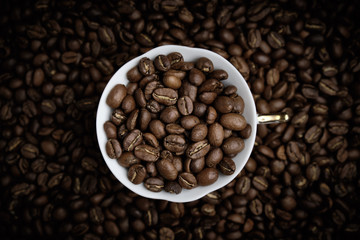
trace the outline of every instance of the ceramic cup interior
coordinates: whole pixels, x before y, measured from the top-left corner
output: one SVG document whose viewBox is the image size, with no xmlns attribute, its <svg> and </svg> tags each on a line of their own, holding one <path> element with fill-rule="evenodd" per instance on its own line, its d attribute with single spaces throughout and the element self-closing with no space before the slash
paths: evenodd
<svg viewBox="0 0 360 240">
<path fill-rule="evenodd" d="M 102 94 L 98 107 L 96 121 L 96 129 L 99 146 L 103 157 L 107 165 L 116 178 L 125 186 L 137 194 L 147 198 L 167 200 L 174 202 L 187 202 L 196 200 L 230 183 L 241 171 L 249 158 L 253 148 L 255 140 L 257 125 L 257 114 L 254 100 L 250 90 L 245 80 L 236 68 L 222 56 L 208 50 L 198 48 L 194 48 L 172 45 L 168 45 L 155 48 L 135 58 L 128 62 L 119 69 L 109 81 Z M 223 81 L 224 85 L 233 85 L 237 87 L 237 93 L 244 99 L 245 107 L 243 115 L 252 128 L 252 133 L 250 137 L 244 141 L 246 146 L 243 151 L 238 154 L 233 159 L 236 165 L 236 170 L 234 174 L 227 176 L 220 173 L 217 181 L 209 186 L 199 186 L 190 190 L 183 189 L 180 194 L 173 194 L 163 191 L 157 193 L 147 190 L 143 184 L 136 185 L 129 181 L 127 175 L 128 170 L 118 164 L 117 160 L 108 158 L 105 147 L 107 139 L 103 126 L 104 123 L 110 119 L 112 109 L 106 103 L 106 99 L 111 89 L 117 84 L 123 84 L 126 86 L 128 82 L 126 74 L 131 68 L 138 64 L 141 58 L 146 57 L 152 59 L 161 54 L 166 55 L 172 52 L 180 52 L 183 56 L 185 61 L 195 61 L 201 57 L 206 57 L 213 61 L 214 69 L 224 69 L 228 74 L 228 79 Z"/>
</svg>

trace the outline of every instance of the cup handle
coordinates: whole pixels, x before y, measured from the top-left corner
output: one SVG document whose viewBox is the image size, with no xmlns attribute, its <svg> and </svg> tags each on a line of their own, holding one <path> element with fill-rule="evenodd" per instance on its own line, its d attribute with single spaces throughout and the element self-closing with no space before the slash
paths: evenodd
<svg viewBox="0 0 360 240">
<path fill-rule="evenodd" d="M 258 124 L 264 124 L 281 123 L 286 122 L 289 120 L 289 116 L 287 113 L 283 112 L 282 113 L 268 114 L 258 114 L 257 118 Z"/>
</svg>

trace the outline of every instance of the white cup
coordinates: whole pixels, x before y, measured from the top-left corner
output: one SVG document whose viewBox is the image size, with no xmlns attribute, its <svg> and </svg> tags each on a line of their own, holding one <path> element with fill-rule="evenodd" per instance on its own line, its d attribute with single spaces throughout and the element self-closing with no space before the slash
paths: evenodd
<svg viewBox="0 0 360 240">
<path fill-rule="evenodd" d="M 110 80 L 104 90 L 101 96 L 97 112 L 96 123 L 96 128 L 98 141 L 101 152 L 104 159 L 109 168 L 116 178 L 126 187 L 141 196 L 153 199 L 160 199 L 175 202 L 187 202 L 196 200 L 228 184 L 238 175 L 245 165 L 250 156 L 254 145 L 258 123 L 280 122 L 289 120 L 287 114 L 281 114 L 257 115 L 255 103 L 251 92 L 245 80 L 236 68 L 222 56 L 208 50 L 174 45 L 167 45 L 155 48 L 135 58 L 128 62 L 119 69 Z M 106 99 L 111 89 L 117 84 L 123 84 L 126 86 L 128 82 L 126 75 L 129 70 L 138 64 L 141 58 L 146 57 L 152 59 L 161 54 L 166 55 L 172 52 L 180 52 L 183 56 L 185 61 L 190 62 L 194 62 L 201 57 L 207 57 L 212 61 L 215 69 L 224 69 L 228 74 L 228 79 L 221 82 L 226 86 L 233 85 L 237 87 L 237 94 L 243 98 L 245 106 L 243 114 L 247 122 L 252 128 L 251 136 L 245 140 L 245 148 L 233 158 L 236 165 L 236 171 L 231 175 L 224 175 L 220 173 L 217 181 L 209 186 L 199 186 L 190 190 L 184 189 L 178 194 L 173 194 L 165 191 L 157 192 L 153 192 L 146 189 L 143 184 L 136 185 L 129 181 L 127 174 L 128 170 L 118 164 L 116 160 L 108 157 L 105 147 L 107 139 L 103 126 L 105 122 L 109 120 L 113 110 L 106 103 Z"/>
</svg>

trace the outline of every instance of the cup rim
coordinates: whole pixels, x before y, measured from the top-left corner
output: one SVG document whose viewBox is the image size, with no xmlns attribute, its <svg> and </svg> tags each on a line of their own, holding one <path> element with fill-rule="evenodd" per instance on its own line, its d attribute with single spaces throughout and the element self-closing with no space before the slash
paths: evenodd
<svg viewBox="0 0 360 240">
<path fill-rule="evenodd" d="M 173 202 L 187 202 L 196 200 L 206 195 L 223 187 L 236 178 L 236 177 L 244 167 L 250 156 L 255 142 L 256 133 L 257 117 L 255 102 L 249 87 L 241 74 L 229 61 L 218 54 L 206 49 L 174 45 L 165 45 L 154 48 L 139 56 L 131 60 L 119 68 L 109 81 L 104 89 L 99 102 L 96 115 L 96 130 L 99 147 L 105 162 L 112 173 L 125 187 L 139 195 L 147 198 L 172 201 Z M 215 183 L 208 186 L 199 186 L 191 190 L 183 189 L 180 194 L 173 194 L 163 191 L 157 193 L 147 190 L 142 184 L 136 185 L 130 182 L 127 177 L 127 169 L 119 165 L 116 159 L 110 159 L 107 155 L 105 147 L 107 139 L 103 126 L 104 122 L 110 119 L 111 108 L 106 103 L 106 99 L 110 91 L 114 85 L 121 83 L 125 80 L 124 86 L 128 83 L 126 76 L 126 72 L 138 63 L 141 58 L 146 57 L 153 59 L 160 54 L 168 55 L 171 52 L 179 52 L 183 54 L 185 61 L 189 61 L 187 56 L 193 54 L 196 58 L 206 57 L 212 60 L 215 68 L 226 69 L 231 69 L 231 75 L 235 74 L 236 78 L 243 89 L 240 90 L 247 94 L 245 97 L 241 94 L 245 103 L 245 112 L 248 112 L 248 116 L 246 116 L 247 123 L 251 125 L 252 129 L 251 136 L 245 140 L 245 147 L 243 151 L 236 156 L 236 159 L 241 153 L 243 158 L 240 163 L 236 163 L 236 170 L 232 175 L 226 176 L 219 173 L 219 178 Z M 106 114 L 104 108 L 109 108 L 110 114 Z M 119 167 L 126 171 L 126 177 L 123 170 L 120 174 Z M 223 180 L 220 184 L 220 174 Z M 214 62 L 222 64 L 220 66 Z M 125 75 L 125 79 L 121 80 Z"/>
</svg>

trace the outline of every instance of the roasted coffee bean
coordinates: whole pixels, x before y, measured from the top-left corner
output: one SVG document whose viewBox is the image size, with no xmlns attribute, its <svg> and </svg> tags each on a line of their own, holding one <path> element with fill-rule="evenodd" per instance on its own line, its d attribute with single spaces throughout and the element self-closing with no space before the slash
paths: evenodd
<svg viewBox="0 0 360 240">
<path fill-rule="evenodd" d="M 252 180 L 252 184 L 257 190 L 261 191 L 265 191 L 268 187 L 268 181 L 262 176 L 255 176 Z"/>
<path fill-rule="evenodd" d="M 216 98 L 214 102 L 214 106 L 217 111 L 217 112 L 224 113 L 228 113 L 232 112 L 232 111 L 234 107 L 234 103 L 232 98 L 225 96 L 220 96 Z"/>
<path fill-rule="evenodd" d="M 263 210 L 263 206 L 262 202 L 258 199 L 255 199 L 253 200 L 249 203 L 249 205 L 250 203 L 249 208 L 251 212 L 252 213 L 257 216 L 258 215 L 262 214 Z"/>
<path fill-rule="evenodd" d="M 251 48 L 258 48 L 260 45 L 262 38 L 261 40 L 261 35 L 260 30 L 256 29 L 250 29 L 250 31 L 248 33 L 248 43 Z"/>
<path fill-rule="evenodd" d="M 206 168 L 199 172 L 196 177 L 198 185 L 203 186 L 205 186 L 213 184 L 218 178 L 218 171 L 214 168 Z"/>
<path fill-rule="evenodd" d="M 215 148 L 211 150 L 209 150 L 211 151 L 207 154 L 205 162 L 206 162 L 206 166 L 211 167 L 215 167 L 223 158 L 223 150 L 222 152 L 221 148 Z"/>
<path fill-rule="evenodd" d="M 146 108 L 152 113 L 158 113 L 162 110 L 162 106 L 156 101 L 152 99 L 150 99 L 147 104 Z"/>
<path fill-rule="evenodd" d="M 139 124 L 139 127 L 141 131 L 145 131 L 148 127 L 151 120 L 151 113 L 146 109 L 142 108 L 140 111 L 138 119 L 140 120 L 138 120 Z"/>
<path fill-rule="evenodd" d="M 194 85 L 196 86 L 200 86 L 206 79 L 206 78 L 205 74 L 201 71 L 195 68 L 194 68 L 190 70 L 189 75 L 189 82 Z"/>
<path fill-rule="evenodd" d="M 195 126 L 200 123 L 200 121 L 198 117 L 191 115 L 187 115 L 189 116 L 185 116 L 181 118 L 180 122 L 182 127 L 186 129 L 186 130 L 190 130 L 191 129 Z"/>
<path fill-rule="evenodd" d="M 223 142 L 224 138 L 224 131 L 223 126 L 216 122 L 209 126 L 208 137 L 209 142 L 212 146 L 217 147 L 221 146 Z"/>
<path fill-rule="evenodd" d="M 234 173 L 236 169 L 236 166 L 234 162 L 231 158 L 227 157 L 224 157 L 223 160 L 222 159 L 218 165 L 218 169 L 221 170 L 219 171 L 225 175 L 230 175 Z"/>
<path fill-rule="evenodd" d="M 144 138 L 145 142 L 154 147 L 157 148 L 159 147 L 159 143 L 155 136 L 153 134 L 149 133 L 144 133 L 143 136 L 143 140 Z"/>
<path fill-rule="evenodd" d="M 192 69 L 193 69 L 195 64 L 192 62 L 180 62 L 172 64 L 171 68 L 177 70 L 184 71 L 188 71 Z"/>
<path fill-rule="evenodd" d="M 123 100 L 121 104 L 121 108 L 125 114 L 127 114 L 133 111 L 136 107 L 136 103 L 134 97 L 131 95 L 126 95 L 126 96 Z"/>
<path fill-rule="evenodd" d="M 132 152 L 123 152 L 120 157 L 119 159 L 118 157 L 118 163 L 122 166 L 127 168 L 135 164 L 136 164 L 140 163 L 140 159 L 138 159 Z"/>
<path fill-rule="evenodd" d="M 170 134 L 183 134 L 185 131 L 185 129 L 179 125 L 174 123 L 170 123 L 165 126 L 166 131 Z"/>
<path fill-rule="evenodd" d="M 152 120 L 149 124 L 149 130 L 150 130 L 152 134 L 154 134 L 157 139 L 161 139 L 166 136 L 165 125 L 159 120 Z"/>
<path fill-rule="evenodd" d="M 311 144 L 317 142 L 321 136 L 322 132 L 322 130 L 316 125 L 315 125 L 308 129 L 304 136 L 304 138 L 306 142 Z"/>
<path fill-rule="evenodd" d="M 171 64 L 172 65 L 176 63 L 183 62 L 184 60 L 184 59 L 181 53 L 177 52 L 173 52 L 167 55 L 167 56 Z"/>
<path fill-rule="evenodd" d="M 139 184 L 143 182 L 146 176 L 146 170 L 144 166 L 140 164 L 135 164 L 131 166 L 128 171 L 128 178 L 131 182 L 135 184 Z"/>
<path fill-rule="evenodd" d="M 179 99 L 177 102 L 177 106 L 180 113 L 185 116 L 189 115 L 193 112 L 193 108 L 194 109 L 192 100 L 188 96 L 184 96 L 180 98 Z"/>
<path fill-rule="evenodd" d="M 181 88 L 179 90 L 179 95 L 182 96 L 186 96 L 190 97 L 190 99 L 194 102 L 196 101 L 197 93 L 197 87 L 193 85 L 187 81 L 183 81 Z"/>
<path fill-rule="evenodd" d="M 145 57 L 141 59 L 140 60 L 138 67 L 140 73 L 146 76 L 148 76 L 154 73 L 155 73 L 155 68 L 153 62 L 148 58 Z"/>
<path fill-rule="evenodd" d="M 164 181 L 159 178 L 153 177 L 149 178 L 147 178 L 144 183 L 144 186 L 149 190 L 155 192 L 161 192 L 164 187 Z"/>
<path fill-rule="evenodd" d="M 272 48 L 276 49 L 281 48 L 285 46 L 285 42 L 283 37 L 281 35 L 274 31 L 271 31 L 267 36 L 267 41 Z"/>
<path fill-rule="evenodd" d="M 170 75 L 165 75 L 162 80 L 165 86 L 172 89 L 179 89 L 181 87 L 182 83 L 180 78 L 174 75 L 172 75 L 168 74 Z"/>
<path fill-rule="evenodd" d="M 211 73 L 214 69 L 214 68 L 213 64 L 211 60 L 205 57 L 202 57 L 198 59 L 196 63 L 196 68 L 206 73 Z"/>
<path fill-rule="evenodd" d="M 218 116 L 217 112 L 216 112 L 215 108 L 211 107 L 213 106 L 208 106 L 210 107 L 207 107 L 206 114 L 206 123 L 209 124 L 213 124 L 216 120 Z"/>
<path fill-rule="evenodd" d="M 135 147 L 141 144 L 143 140 L 143 135 L 141 131 L 137 129 L 133 129 L 135 130 L 132 130 L 124 137 L 122 146 L 123 146 L 124 151 L 133 151 Z"/>
<path fill-rule="evenodd" d="M 249 191 L 251 186 L 251 182 L 250 178 L 246 176 L 243 176 L 238 179 L 235 186 L 235 192 L 238 194 L 244 195 Z"/>
<path fill-rule="evenodd" d="M 111 119 L 112 123 L 113 123 L 118 126 L 125 122 L 125 121 L 127 118 L 125 114 L 122 110 L 118 109 L 115 109 L 112 113 Z"/>
<path fill-rule="evenodd" d="M 138 67 L 136 66 L 134 67 L 127 72 L 127 79 L 131 82 L 137 82 L 141 80 L 143 76 L 140 72 Z"/>
<path fill-rule="evenodd" d="M 252 128 L 250 124 L 247 124 L 245 128 L 239 132 L 239 134 L 243 139 L 247 139 L 251 136 L 252 130 Z"/>
<path fill-rule="evenodd" d="M 164 72 L 169 70 L 171 65 L 171 63 L 168 57 L 164 55 L 159 55 L 155 58 L 154 63 L 155 67 L 160 71 L 162 71 Z"/>
<path fill-rule="evenodd" d="M 178 194 L 181 193 L 182 189 L 182 186 L 178 183 L 176 182 L 170 181 L 166 183 L 164 189 L 166 192 Z M 179 177 L 179 181 L 180 183 L 180 175 Z M 194 178 L 195 180 L 195 177 Z"/>
<path fill-rule="evenodd" d="M 110 139 L 111 138 L 116 139 L 117 135 L 117 131 L 116 127 L 112 122 L 108 121 L 107 120 L 104 124 L 104 128 L 106 136 Z"/>
<path fill-rule="evenodd" d="M 199 88 L 199 93 L 208 92 L 216 92 L 214 93 L 218 94 L 222 92 L 224 87 L 223 83 L 215 79 L 207 79 Z"/>
<path fill-rule="evenodd" d="M 194 159 L 190 159 L 190 158 L 185 161 L 185 169 L 187 172 L 198 173 L 202 170 L 204 169 L 205 165 L 205 159 L 203 156 L 202 158 Z"/>
<path fill-rule="evenodd" d="M 134 150 L 134 153 L 136 157 L 144 161 L 149 162 L 154 162 L 158 160 L 160 156 L 160 154 L 159 150 L 155 148 L 145 144 L 140 144 L 142 145 L 137 145 Z"/>
<path fill-rule="evenodd" d="M 106 144 L 106 151 L 109 157 L 114 159 L 115 158 L 119 158 L 121 156 L 122 152 L 121 146 L 119 142 L 115 139 L 109 139 Z"/>
<path fill-rule="evenodd" d="M 318 86 L 321 92 L 322 92 L 327 95 L 334 96 L 336 95 L 339 90 L 338 86 L 332 81 L 328 79 L 321 79 Z"/>
<path fill-rule="evenodd" d="M 176 91 L 170 88 L 156 88 L 152 94 L 152 95 L 155 100 L 160 103 L 168 106 L 176 104 L 178 97 L 178 95 Z"/>
<path fill-rule="evenodd" d="M 139 113 L 139 109 L 136 109 L 132 111 L 129 116 L 126 123 L 126 126 L 128 130 L 132 130 L 135 129 L 135 128 L 137 124 Z"/>
<path fill-rule="evenodd" d="M 200 141 L 205 139 L 207 135 L 208 131 L 206 124 L 202 124 L 200 123 L 193 128 L 191 132 L 190 139 L 194 142 Z"/>
<path fill-rule="evenodd" d="M 207 140 L 203 140 L 198 142 L 197 142 L 190 145 L 189 146 L 186 151 L 187 158 L 188 157 L 192 159 L 196 159 L 204 157 L 209 151 L 210 149 L 210 145 Z"/>
<path fill-rule="evenodd" d="M 229 155 L 236 154 L 240 152 L 244 149 L 245 145 L 243 140 L 241 138 L 235 137 L 228 137 L 230 138 L 225 139 L 221 147 L 222 147 L 224 154 Z"/>
<path fill-rule="evenodd" d="M 220 118 L 220 124 L 224 127 L 231 130 L 241 131 L 242 130 L 246 127 L 246 121 L 244 117 L 242 115 L 234 113 L 226 113 L 228 114 L 223 114 Z"/>
<path fill-rule="evenodd" d="M 174 123 L 180 116 L 180 114 L 178 110 L 175 106 L 168 106 L 170 107 L 166 107 L 160 114 L 160 120 L 161 120 L 165 123 Z"/>
<path fill-rule="evenodd" d="M 185 151 L 186 147 L 186 142 L 185 138 L 181 135 L 174 135 L 173 134 L 166 136 L 164 139 L 164 147 L 170 151 L 176 153 L 181 153 Z"/>
<path fill-rule="evenodd" d="M 156 162 L 157 169 L 160 175 L 166 179 L 172 181 L 177 179 L 178 173 L 175 167 L 169 160 L 165 159 L 162 159 Z"/>
<path fill-rule="evenodd" d="M 143 92 L 140 88 L 137 88 L 134 93 L 134 97 L 137 104 L 139 106 L 143 108 L 146 107 L 146 101 L 145 96 Z"/>
<path fill-rule="evenodd" d="M 348 133 L 349 127 L 348 123 L 345 121 L 339 120 L 335 120 L 328 123 L 328 129 L 332 134 L 339 135 L 344 135 Z"/>
<path fill-rule="evenodd" d="M 217 95 L 215 92 L 202 92 L 199 96 L 199 100 L 203 103 L 208 105 L 212 104 L 215 99 L 216 99 Z"/>
<path fill-rule="evenodd" d="M 181 186 L 182 187 L 186 189 L 192 189 L 196 187 L 197 187 L 197 181 L 196 177 L 192 174 L 190 173 L 184 172 L 180 174 L 178 178 L 178 181 Z"/>
</svg>

